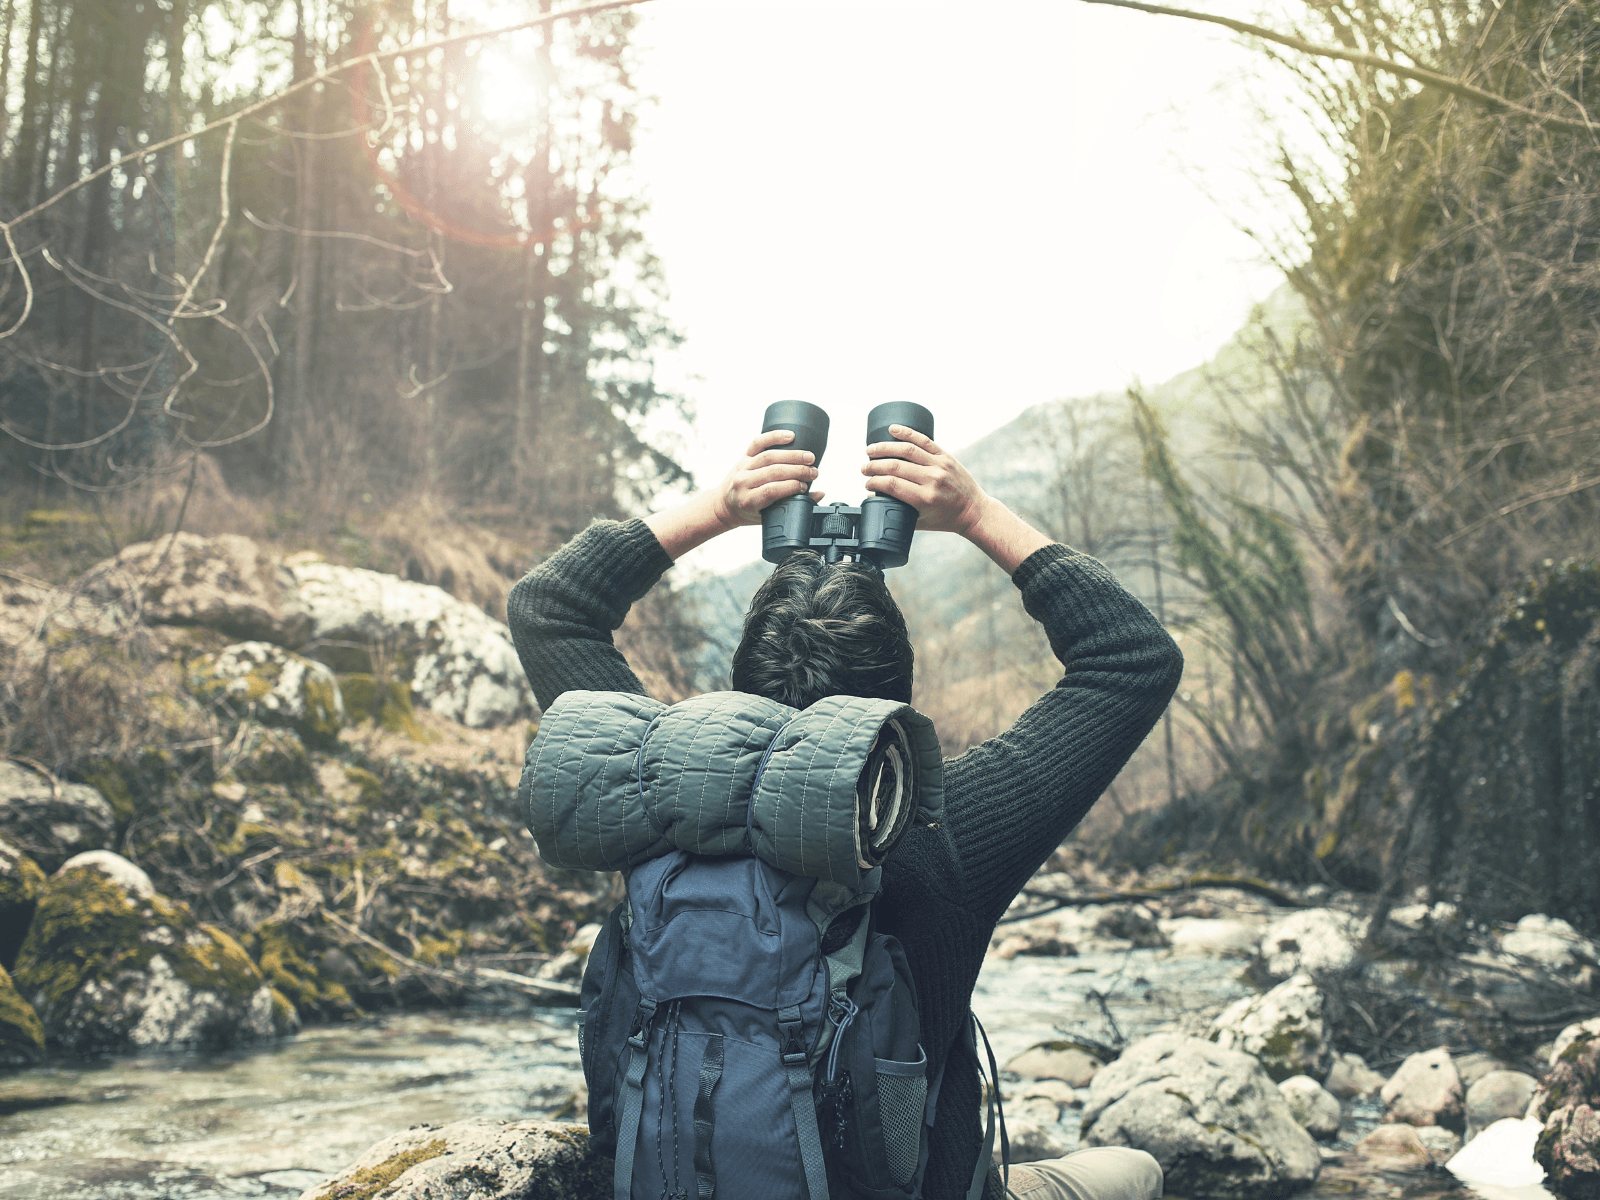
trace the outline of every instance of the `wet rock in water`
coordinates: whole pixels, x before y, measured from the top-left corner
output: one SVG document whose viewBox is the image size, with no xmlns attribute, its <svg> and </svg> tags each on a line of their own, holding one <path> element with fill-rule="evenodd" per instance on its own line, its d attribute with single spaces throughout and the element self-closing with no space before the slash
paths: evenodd
<svg viewBox="0 0 1600 1200">
<path fill-rule="evenodd" d="M 1454 1131 L 1437 1125 L 1416 1127 L 1419 1137 L 1434 1163 L 1443 1165 L 1462 1148 L 1462 1137 Z"/>
<path fill-rule="evenodd" d="M 1522 1118 L 1539 1084 L 1533 1077 L 1519 1072 L 1496 1070 L 1481 1076 L 1467 1088 L 1465 1099 L 1465 1140 L 1470 1141 L 1486 1128 L 1497 1121 L 1508 1118 Z"/>
<path fill-rule="evenodd" d="M 1012 1164 L 1035 1162 L 1062 1157 L 1068 1153 L 1070 1148 L 1055 1125 L 1054 1117 L 1045 1121 L 1025 1118 L 1014 1123 L 1008 1119 L 1006 1124 L 1010 1157 Z M 1000 1162 L 1001 1149 L 997 1142 L 993 1155 L 996 1162 Z"/>
<path fill-rule="evenodd" d="M 300 647 L 311 633 L 311 616 L 289 571 L 268 557 L 253 540 L 235 534 L 209 538 L 180 532 L 175 538 L 167 537 L 126 547 L 116 558 L 101 563 L 80 578 L 76 588 L 92 601 L 138 615 L 151 624 L 205 627 L 239 639 L 257 639 L 291 647 Z"/>
<path fill-rule="evenodd" d="M 1311 976 L 1302 973 L 1293 976 L 1261 996 L 1244 997 L 1230 1005 L 1213 1022 L 1209 1038 L 1223 1047 L 1240 1050 L 1259 1059 L 1269 1075 L 1277 1082 L 1296 1075 L 1326 1076 L 1331 1059 L 1331 1050 L 1326 1041 L 1323 1017 L 1323 998 Z"/>
<path fill-rule="evenodd" d="M 419 1126 L 379 1142 L 331 1180 L 304 1190 L 299 1200 L 362 1200 L 382 1194 L 383 1200 L 544 1200 L 598 1200 L 610 1194 L 612 1161 L 590 1154 L 588 1129 L 583 1125 L 537 1120 L 507 1122 L 478 1117 L 440 1126 Z"/>
<path fill-rule="evenodd" d="M 1094 926 L 1097 936 L 1131 942 L 1135 948 L 1165 948 L 1171 944 L 1161 929 L 1156 914 L 1145 904 L 1119 904 L 1105 906 Z"/>
<path fill-rule="evenodd" d="M 1416 1127 L 1404 1123 L 1378 1126 L 1358 1142 L 1353 1152 L 1376 1169 L 1415 1169 L 1428 1167 L 1433 1160 Z"/>
<path fill-rule="evenodd" d="M 1309 1076 L 1299 1075 L 1284 1080 L 1278 1085 L 1296 1122 L 1315 1138 L 1326 1141 L 1337 1137 L 1342 1121 L 1342 1110 L 1338 1099 Z"/>
<path fill-rule="evenodd" d="M 588 923 L 580 928 L 569 941 L 562 952 L 540 967 L 537 978 L 556 981 L 576 981 L 581 978 L 589 955 L 603 927 L 598 923 Z"/>
<path fill-rule="evenodd" d="M 1005 1065 L 1003 1070 L 1026 1080 L 1058 1080 L 1073 1088 L 1087 1087 L 1104 1065 L 1100 1059 L 1085 1048 L 1068 1041 L 1054 1040 L 1036 1044 L 1018 1055 Z"/>
<path fill-rule="evenodd" d="M 1370 1068 L 1361 1056 L 1347 1052 L 1336 1055 L 1324 1082 L 1325 1088 L 1337 1098 L 1343 1099 L 1376 1093 L 1385 1083 L 1384 1077 Z"/>
<path fill-rule="evenodd" d="M 1401 1122 L 1416 1126 L 1439 1125 L 1458 1130 L 1464 1126 L 1464 1091 L 1447 1049 L 1441 1048 L 1408 1056 L 1379 1093 L 1386 1107 L 1385 1122 Z"/>
<path fill-rule="evenodd" d="M 1444 1166 L 1465 1182 L 1512 1188 L 1536 1185 L 1545 1179 L 1545 1170 L 1534 1160 L 1534 1146 L 1541 1129 L 1538 1119 L 1501 1119 L 1487 1128 L 1448 1161 Z"/>
<path fill-rule="evenodd" d="M 44 1058 L 46 1045 L 43 1027 L 34 1009 L 18 993 L 9 974 L 0 966 L 0 1067 L 34 1066 Z"/>
<path fill-rule="evenodd" d="M 1552 1189 L 1571 1200 L 1595 1200 L 1600 1197 L 1600 1033 L 1585 1029 L 1577 1033 L 1557 1055 L 1544 1081 L 1544 1095 L 1537 1112 L 1545 1125 L 1536 1142 L 1534 1159 L 1548 1174 Z"/>
<path fill-rule="evenodd" d="M 1282 1095 L 1254 1057 L 1200 1039 L 1160 1033 L 1137 1042 L 1095 1076 L 1083 1114 L 1084 1145 L 1125 1145 L 1149 1151 L 1163 1167 L 1168 1192 L 1204 1200 L 1271 1200 L 1312 1184 L 1321 1170 L 1321 1156 L 1311 1136 L 1296 1123 Z"/>
<path fill-rule="evenodd" d="M 0 968 L 11 970 L 45 884 L 45 874 L 36 863 L 4 838 L 0 838 Z"/>
<path fill-rule="evenodd" d="M 1514 930 L 1504 935 L 1501 945 L 1503 951 L 1551 970 L 1566 971 L 1575 968 L 1585 961 L 1593 962 L 1600 958 L 1600 952 L 1592 942 L 1581 936 L 1567 921 L 1542 914 L 1529 914 L 1519 920 Z"/>
<path fill-rule="evenodd" d="M 472 728 L 498 726 L 533 713 L 532 697 L 507 628 L 474 606 L 457 600 L 443 589 L 372 571 L 317 562 L 291 567 L 300 597 L 312 613 L 314 637 L 323 645 L 316 655 L 339 671 L 404 681 L 418 705 Z"/>
<path fill-rule="evenodd" d="M 222 930 L 197 922 L 186 906 L 159 895 L 142 869 L 110 851 L 92 851 L 69 860 L 48 882 L 18 959 L 15 981 L 18 992 L 32 1003 L 52 1044 L 76 1054 L 232 1046 L 291 1032 L 299 1025 L 292 1006 L 268 984 L 240 946 Z"/>
<path fill-rule="evenodd" d="M 1333 909 L 1311 909 L 1297 912 L 1272 926 L 1260 941 L 1260 951 L 1269 975 L 1278 980 L 1300 972 L 1335 973 L 1350 970 L 1360 962 L 1357 944 L 1361 936 L 1360 922 L 1349 914 Z"/>
<path fill-rule="evenodd" d="M 1054 1107 L 1052 1121 L 1060 1121 L 1063 1109 L 1081 1107 L 1085 1099 L 1078 1090 L 1062 1080 L 1054 1079 L 1026 1081 L 1018 1087 L 1015 1094 L 1020 1103 L 1047 1103 Z"/>
<path fill-rule="evenodd" d="M 236 715 L 253 717 L 265 724 L 291 727 L 309 744 L 330 748 L 347 722 L 344 702 L 334 673 L 324 664 L 298 655 L 266 642 L 255 641 L 235 644 L 196 660 L 189 668 L 189 688 L 200 700 L 225 702 Z"/>
<path fill-rule="evenodd" d="M 98 791 L 85 785 L 51 780 L 38 772 L 7 761 L 0 761 L 0 835 L 49 873 L 75 854 L 111 845 L 115 832 L 116 816 L 112 807 Z"/>
</svg>

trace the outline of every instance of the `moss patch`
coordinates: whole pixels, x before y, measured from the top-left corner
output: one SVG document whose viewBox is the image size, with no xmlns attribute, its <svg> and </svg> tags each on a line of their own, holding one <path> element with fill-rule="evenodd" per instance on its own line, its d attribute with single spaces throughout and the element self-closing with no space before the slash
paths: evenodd
<svg viewBox="0 0 1600 1200">
<path fill-rule="evenodd" d="M 409 685 L 399 682 L 380 683 L 372 674 L 352 673 L 337 676 L 347 715 L 351 722 L 370 721 L 391 732 L 402 733 L 419 740 L 425 735 L 416 723 Z"/>
<path fill-rule="evenodd" d="M 8 843 L 0 839 L 0 967 L 8 970 L 12 968 L 45 886 L 45 874 L 32 859 Z"/>
<path fill-rule="evenodd" d="M 0 1065 L 27 1065 L 43 1060 L 45 1049 L 45 1036 L 42 1024 L 34 1009 L 18 993 L 8 973 L 0 967 Z"/>
<path fill-rule="evenodd" d="M 444 1139 L 436 1138 L 428 1142 L 402 1152 L 374 1166 L 356 1169 L 347 1179 L 333 1183 L 318 1195 L 317 1200 L 369 1200 L 412 1167 L 446 1153 L 447 1146 Z"/>
</svg>

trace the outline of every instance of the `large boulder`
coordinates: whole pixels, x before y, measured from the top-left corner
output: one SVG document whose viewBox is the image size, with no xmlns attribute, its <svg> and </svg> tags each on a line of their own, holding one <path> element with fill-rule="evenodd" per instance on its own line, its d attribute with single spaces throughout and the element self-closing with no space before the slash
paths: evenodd
<svg viewBox="0 0 1600 1200">
<path fill-rule="evenodd" d="M 302 644 L 310 634 L 312 621 L 291 574 L 248 538 L 231 534 L 207 539 L 188 532 L 126 547 L 119 555 L 94 567 L 81 578 L 73 589 L 93 602 L 116 607 L 153 625 L 202 626 L 239 639 L 261 640 L 292 647 Z"/>
<path fill-rule="evenodd" d="M 1319 1079 L 1327 1075 L 1333 1054 L 1326 1040 L 1323 1018 L 1323 997 L 1310 975 L 1298 973 L 1261 996 L 1240 998 L 1214 1019 L 1209 1038 L 1223 1047 L 1240 1050 L 1257 1058 L 1275 1082 L 1299 1075 L 1309 1075 Z"/>
<path fill-rule="evenodd" d="M 18 993 L 9 974 L 0 966 L 0 1067 L 32 1066 L 43 1059 L 46 1046 L 44 1031 L 36 1012 Z"/>
<path fill-rule="evenodd" d="M 1260 952 L 1269 975 L 1278 980 L 1300 972 L 1335 973 L 1350 970 L 1360 962 L 1357 946 L 1361 935 L 1360 923 L 1354 916 L 1335 909 L 1309 909 L 1296 912 L 1271 926 L 1260 941 Z"/>
<path fill-rule="evenodd" d="M 1463 1181 L 1498 1188 L 1529 1188 L 1545 1180 L 1545 1170 L 1534 1160 L 1534 1148 L 1542 1126 L 1537 1119 L 1506 1118 L 1493 1123 L 1445 1163 L 1446 1168 Z M 1536 1194 L 1550 1195 L 1541 1188 Z"/>
<path fill-rule="evenodd" d="M 1288 1104 L 1294 1119 L 1314 1137 L 1320 1140 L 1331 1140 L 1337 1136 L 1342 1122 L 1342 1110 L 1339 1100 L 1314 1079 L 1308 1076 L 1301 1075 L 1291 1077 L 1279 1083 L 1279 1089 Z"/>
<path fill-rule="evenodd" d="M 459 601 L 441 589 L 368 570 L 315 562 L 291 567 L 301 598 L 311 612 L 313 641 L 305 650 L 343 673 L 357 673 L 406 682 L 417 705 L 473 728 L 502 725 L 532 713 L 532 696 L 507 628 L 479 609 Z"/>
<path fill-rule="evenodd" d="M 1372 1094 L 1380 1090 L 1385 1081 L 1383 1076 L 1369 1067 L 1364 1059 L 1353 1053 L 1346 1052 L 1337 1054 L 1324 1081 L 1324 1087 L 1337 1098 L 1343 1099 Z"/>
<path fill-rule="evenodd" d="M 1584 1030 L 1576 1034 L 1555 1059 L 1544 1081 L 1544 1094 L 1536 1115 L 1545 1123 L 1534 1150 L 1534 1159 L 1548 1174 L 1552 1189 L 1570 1200 L 1600 1200 L 1600 1033 Z"/>
<path fill-rule="evenodd" d="M 1136 1043 L 1094 1077 L 1083 1113 L 1083 1138 L 1086 1145 L 1123 1145 L 1146 1150 L 1160 1162 L 1169 1192 L 1202 1200 L 1274 1200 L 1311 1184 L 1320 1172 L 1321 1156 L 1311 1136 L 1296 1123 L 1286 1101 L 1254 1057 L 1200 1039 L 1160 1033 Z"/>
<path fill-rule="evenodd" d="M 1489 1126 L 1502 1119 L 1523 1117 L 1538 1086 L 1537 1081 L 1531 1076 L 1518 1072 L 1499 1070 L 1484 1074 L 1467 1088 L 1465 1100 L 1466 1141 L 1470 1141 Z"/>
<path fill-rule="evenodd" d="M 1380 1091 L 1380 1097 L 1386 1107 L 1384 1122 L 1401 1122 L 1415 1126 L 1438 1125 L 1460 1131 L 1464 1122 L 1464 1090 L 1447 1048 L 1441 1048 L 1408 1056 Z"/>
<path fill-rule="evenodd" d="M 226 703 L 238 716 L 252 716 L 266 724 L 292 727 L 307 744 L 329 746 L 346 723 L 346 711 L 338 682 L 328 666 L 266 642 L 254 641 L 234 644 L 217 653 L 205 655 L 190 664 L 189 687 L 201 700 Z"/>
<path fill-rule="evenodd" d="M 37 864 L 4 838 L 0 838 L 0 968 L 12 969 L 44 887 L 46 877 Z"/>
<path fill-rule="evenodd" d="M 17 962 L 16 989 L 34 1006 L 53 1045 L 73 1054 L 121 1053 L 194 1047 L 221 1048 L 293 1032 L 298 1023 L 291 1005 L 270 987 L 249 957 L 227 933 L 197 921 L 186 906 L 158 894 L 143 869 L 110 851 L 91 851 L 68 860 L 46 886 Z"/>
<path fill-rule="evenodd" d="M 362 1200 L 382 1194 L 383 1200 L 565 1200 L 601 1200 L 610 1194 L 612 1163 L 590 1153 L 587 1127 L 560 1122 L 532 1120 L 509 1122 L 477 1117 L 440 1126 L 420 1125 L 379 1142 L 331 1180 L 305 1189 L 299 1200 Z"/>
<path fill-rule="evenodd" d="M 1579 934 L 1566 920 L 1541 914 L 1529 914 L 1519 919 L 1514 929 L 1503 937 L 1501 947 L 1504 952 L 1556 971 L 1570 970 L 1584 962 L 1593 963 L 1600 959 L 1600 953 L 1594 944 Z"/>
<path fill-rule="evenodd" d="M 81 852 L 110 846 L 115 834 L 116 816 L 112 807 L 96 789 L 51 778 L 11 761 L 0 760 L 0 835 L 47 872 L 53 871 L 69 858 Z"/>
</svg>

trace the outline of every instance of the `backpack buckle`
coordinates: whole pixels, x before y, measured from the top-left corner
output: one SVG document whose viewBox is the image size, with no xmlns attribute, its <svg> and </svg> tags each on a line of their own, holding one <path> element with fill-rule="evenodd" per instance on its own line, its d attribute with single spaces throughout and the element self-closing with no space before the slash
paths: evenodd
<svg viewBox="0 0 1600 1200">
<path fill-rule="evenodd" d="M 644 1049 L 647 1039 L 647 1032 L 657 1007 L 656 1001 L 646 997 L 641 997 L 635 1013 L 634 1020 L 628 1041 L 631 1045 L 640 1050 Z"/>
</svg>

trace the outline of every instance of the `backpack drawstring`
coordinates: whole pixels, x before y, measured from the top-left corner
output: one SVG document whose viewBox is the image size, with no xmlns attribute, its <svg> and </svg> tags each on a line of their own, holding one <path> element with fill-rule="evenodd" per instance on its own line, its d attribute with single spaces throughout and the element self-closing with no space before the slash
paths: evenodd
<svg viewBox="0 0 1600 1200">
<path fill-rule="evenodd" d="M 836 1077 L 837 1060 L 844 1032 L 859 1011 L 859 1007 L 846 995 L 838 994 L 830 998 L 828 1018 L 835 1028 L 828 1056 L 827 1081 L 832 1082 Z M 843 1016 L 836 1015 L 842 1012 Z"/>
</svg>

